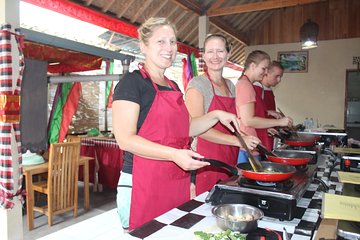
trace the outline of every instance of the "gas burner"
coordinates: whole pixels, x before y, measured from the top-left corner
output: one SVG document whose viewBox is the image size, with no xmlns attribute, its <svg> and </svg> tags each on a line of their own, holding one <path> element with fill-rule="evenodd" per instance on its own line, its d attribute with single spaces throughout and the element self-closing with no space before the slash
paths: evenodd
<svg viewBox="0 0 360 240">
<path fill-rule="evenodd" d="M 290 190 L 293 185 L 294 185 L 293 181 L 289 179 L 284 181 L 276 182 L 268 182 L 256 181 L 251 179 L 245 178 L 240 178 L 239 185 L 243 187 L 270 191 L 283 192 Z"/>
<path fill-rule="evenodd" d="M 273 187 L 277 185 L 276 184 L 275 182 L 268 182 L 260 181 L 256 181 L 256 185 L 257 184 L 261 186 L 269 187 Z"/>
</svg>

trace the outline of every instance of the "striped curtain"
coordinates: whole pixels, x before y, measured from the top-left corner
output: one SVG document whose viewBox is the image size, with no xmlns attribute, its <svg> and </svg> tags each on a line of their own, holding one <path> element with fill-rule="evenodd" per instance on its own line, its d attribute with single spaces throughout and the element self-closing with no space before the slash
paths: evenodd
<svg viewBox="0 0 360 240">
<path fill-rule="evenodd" d="M 23 44 L 23 35 L 21 35 L 19 29 L 15 29 L 15 32 L 11 32 L 11 24 L 3 24 L 0 28 L 0 206 L 6 209 L 14 207 L 13 198 L 17 196 L 22 203 L 22 165 L 20 131 L 20 96 L 21 84 L 25 63 L 24 65 Z M 14 92 L 13 93 L 12 78 L 12 71 L 11 36 L 14 35 L 19 53 L 19 71 Z M 14 131 L 18 155 L 18 159 L 12 159 L 11 136 L 12 138 L 11 132 L 12 128 Z M 18 161 L 19 166 L 18 179 L 14 179 L 13 164 L 14 161 Z M 15 191 L 14 186 L 14 181 L 17 181 L 19 187 Z"/>
</svg>

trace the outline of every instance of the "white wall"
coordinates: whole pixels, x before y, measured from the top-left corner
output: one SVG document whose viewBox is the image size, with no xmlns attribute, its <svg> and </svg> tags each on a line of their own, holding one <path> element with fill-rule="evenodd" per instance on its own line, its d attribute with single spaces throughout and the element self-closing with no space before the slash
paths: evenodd
<svg viewBox="0 0 360 240">
<path fill-rule="evenodd" d="M 317 48 L 309 50 L 309 64 L 307 73 L 285 73 L 280 84 L 274 89 L 277 105 L 285 114 L 293 117 L 295 124 L 304 122 L 305 117 L 311 117 L 318 120 L 321 125 L 329 124 L 334 125 L 338 128 L 344 128 L 345 89 L 346 79 L 346 70 L 351 69 L 356 69 L 357 65 L 352 65 L 353 56 L 360 56 L 360 38 L 354 38 L 350 39 L 346 39 L 327 41 L 320 41 Z M 276 60 L 278 51 L 300 51 L 300 43 L 290 43 L 288 44 L 262 45 L 252 46 L 246 48 L 246 55 L 250 52 L 257 49 L 267 52 L 273 60 Z"/>
</svg>

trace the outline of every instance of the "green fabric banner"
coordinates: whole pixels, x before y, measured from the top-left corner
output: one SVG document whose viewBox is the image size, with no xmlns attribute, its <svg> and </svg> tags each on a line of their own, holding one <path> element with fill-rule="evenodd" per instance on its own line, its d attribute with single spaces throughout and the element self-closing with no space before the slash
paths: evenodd
<svg viewBox="0 0 360 240">
<path fill-rule="evenodd" d="M 50 144 L 58 142 L 59 135 L 62 119 L 62 109 L 64 105 L 65 104 L 69 93 L 72 87 L 72 83 L 60 83 L 59 86 L 57 86 L 62 88 L 61 95 L 53 107 L 54 109 L 52 118 L 50 125 L 48 136 L 49 142 Z M 62 85 L 61 87 L 60 84 Z"/>
</svg>

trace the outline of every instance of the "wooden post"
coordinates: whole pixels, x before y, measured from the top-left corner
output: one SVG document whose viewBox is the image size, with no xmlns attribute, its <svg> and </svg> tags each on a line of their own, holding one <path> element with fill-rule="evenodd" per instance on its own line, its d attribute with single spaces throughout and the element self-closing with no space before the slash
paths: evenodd
<svg viewBox="0 0 360 240">
<path fill-rule="evenodd" d="M 15 206 L 11 209 L 7 210 L 0 208 L 0 224 L 1 228 L 0 233 L 0 240 L 23 239 L 22 205 L 16 196 L 14 199 Z M 7 23 L 11 24 L 12 28 L 12 31 L 20 26 L 19 14 L 20 10 L 19 8 L 20 0 L 0 0 L 0 24 Z M 12 81 L 13 89 L 16 85 L 16 81 L 18 76 L 19 68 L 18 64 L 19 60 L 19 55 L 16 42 L 13 36 L 11 39 L 12 47 L 12 55 L 13 65 L 12 63 L 13 75 Z M 16 160 L 13 161 L 13 173 L 14 179 L 16 179 L 18 179 L 19 175 L 18 171 L 19 167 L 17 159 L 18 159 L 17 145 L 16 144 L 14 131 L 12 129 L 11 136 L 11 148 L 12 158 Z M 14 180 L 14 189 L 18 190 L 18 184 L 17 180 Z"/>
</svg>

